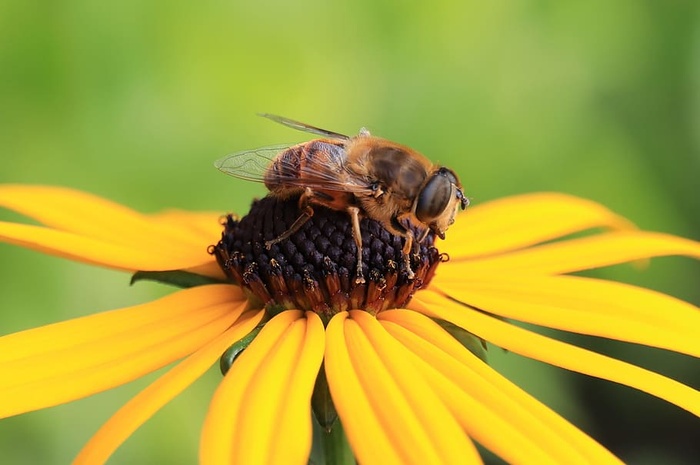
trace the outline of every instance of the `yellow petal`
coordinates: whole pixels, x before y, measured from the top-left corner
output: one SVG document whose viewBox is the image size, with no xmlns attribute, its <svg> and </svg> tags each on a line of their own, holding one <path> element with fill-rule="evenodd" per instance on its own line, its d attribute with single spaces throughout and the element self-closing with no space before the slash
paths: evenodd
<svg viewBox="0 0 700 465">
<path fill-rule="evenodd" d="M 443 276 L 433 284 L 432 290 L 439 289 L 451 298 L 493 314 L 539 325 L 578 333 L 598 336 L 662 348 L 700 357 L 700 308 L 666 295 L 646 289 L 615 282 L 572 276 L 510 276 L 502 275 L 495 279 L 476 277 L 466 279 Z"/>
<path fill-rule="evenodd" d="M 159 226 L 164 227 L 186 229 L 194 235 L 201 237 L 196 241 L 200 243 L 216 244 L 220 238 L 223 228 L 221 221 L 222 217 L 221 213 L 209 212 L 194 212 L 171 209 L 158 213 L 147 215 L 150 220 L 156 222 Z"/>
<path fill-rule="evenodd" d="M 178 269 L 191 269 L 196 272 L 207 265 L 215 264 L 213 258 L 207 253 L 207 248 L 219 240 L 222 228 L 216 216 L 211 214 L 187 214 L 183 212 L 170 212 L 154 216 L 143 215 L 114 203 L 82 192 L 64 188 L 15 185 L 0 185 L 0 205 L 36 219 L 49 227 L 45 228 L 0 221 L 0 240 L 69 259 L 131 271 L 141 270 L 158 271 Z M 204 275 L 222 277 L 220 270 L 206 269 Z"/>
<path fill-rule="evenodd" d="M 379 464 L 392 465 L 399 465 L 403 463 L 402 452 L 388 435 L 388 431 L 382 423 L 369 399 L 369 393 L 360 380 L 358 370 L 353 364 L 346 339 L 345 324 L 348 312 L 340 312 L 333 317 L 326 328 L 325 370 L 334 404 L 340 416 L 344 429 L 358 462 L 367 465 Z"/>
<path fill-rule="evenodd" d="M 183 290 L 162 299 L 142 305 L 89 316 L 16 333 L 0 338 L 0 371 L 4 374 L 0 381 L 0 418 L 63 403 L 117 386 L 153 371 L 193 352 L 224 331 L 235 321 L 237 314 L 232 311 L 232 306 L 243 300 L 242 292 L 234 286 L 212 285 Z"/>
<path fill-rule="evenodd" d="M 414 357 L 420 360 L 419 368 L 439 393 L 446 399 L 468 434 L 509 463 L 544 463 L 552 460 L 558 463 L 620 463 L 617 459 L 599 444 L 495 371 L 466 349 L 436 323 L 417 312 L 405 310 L 394 310 L 381 313 L 378 318 L 388 331 L 411 351 Z"/>
<path fill-rule="evenodd" d="M 629 229 L 634 227 L 631 223 L 598 204 L 587 200 L 558 193 L 536 193 L 505 198 L 470 207 L 464 214 L 460 215 L 455 224 L 448 232 L 444 245 L 440 244 L 441 250 L 448 251 L 452 260 L 458 260 L 508 251 L 539 243 L 591 228 L 602 227 L 616 229 Z"/>
<path fill-rule="evenodd" d="M 230 328 L 170 370 L 142 391 L 121 408 L 103 425 L 83 448 L 74 461 L 74 465 L 84 464 L 88 465 L 104 463 L 121 444 L 139 427 L 161 408 L 204 374 L 229 346 L 249 333 L 259 322 L 264 314 L 263 310 L 246 313 Z M 232 305 L 232 313 L 241 313 L 247 305 L 246 300 Z"/>
<path fill-rule="evenodd" d="M 276 316 L 266 324 L 261 332 L 233 365 L 215 393 L 203 428 L 200 452 L 200 462 L 204 464 L 239 463 L 279 463 L 302 464 L 307 462 L 311 446 L 311 424 L 310 401 L 314 383 L 321 363 L 323 350 L 323 331 L 318 317 L 309 315 L 305 319 L 300 311 L 286 311 Z"/>
<path fill-rule="evenodd" d="M 209 262 L 202 265 L 190 267 L 183 269 L 186 271 L 204 276 L 208 276 L 222 281 L 226 281 L 228 279 L 217 262 L 213 260 Z M 149 271 L 149 270 L 141 269 L 143 271 Z M 151 271 L 157 271 L 155 270 L 150 270 Z"/>
<path fill-rule="evenodd" d="M 678 382 L 642 368 L 523 329 L 446 298 L 429 290 L 425 290 L 416 295 L 410 304 L 411 308 L 429 316 L 449 321 L 507 350 L 553 365 L 632 387 L 668 401 L 700 417 L 700 392 Z"/>
<path fill-rule="evenodd" d="M 366 312 L 357 310 L 349 312 L 351 319 L 345 321 L 345 331 L 350 355 L 360 379 L 374 407 L 395 445 L 404 456 L 404 463 L 481 463 L 480 458 L 473 444 L 468 439 L 450 411 L 425 379 L 416 373 L 416 367 L 405 348 L 389 335 L 373 316 Z M 341 413 L 341 421 L 345 418 Z"/>
<path fill-rule="evenodd" d="M 0 222 L 0 241 L 6 242 L 53 255 L 77 261 L 130 271 L 144 270 L 151 271 L 162 271 L 202 266 L 213 262 L 213 258 L 206 252 L 205 247 L 185 249 L 174 249 L 166 247 L 155 249 L 131 248 L 73 234 L 37 226 Z"/>
<path fill-rule="evenodd" d="M 67 188 L 43 186 L 17 185 L 0 185 L 0 206 L 10 209 L 34 219 L 51 228 L 74 233 L 78 235 L 130 247 L 137 247 L 143 244 L 157 248 L 162 243 L 170 244 L 174 248 L 201 247 L 206 248 L 207 244 L 201 244 L 201 234 L 193 234 L 187 227 L 173 228 L 171 223 L 166 222 L 159 224 L 148 217 L 118 204 L 87 193 Z M 211 219 L 216 222 L 216 217 Z"/>
<path fill-rule="evenodd" d="M 536 274 L 551 274 L 566 273 L 628 262 L 653 257 L 673 255 L 681 255 L 700 259 L 700 243 L 666 234 L 636 231 L 606 233 L 584 238 L 568 240 L 539 246 L 491 257 L 479 258 L 466 261 L 450 261 L 438 269 L 438 274 L 460 275 L 467 277 L 486 273 L 523 272 L 529 275 Z"/>
</svg>

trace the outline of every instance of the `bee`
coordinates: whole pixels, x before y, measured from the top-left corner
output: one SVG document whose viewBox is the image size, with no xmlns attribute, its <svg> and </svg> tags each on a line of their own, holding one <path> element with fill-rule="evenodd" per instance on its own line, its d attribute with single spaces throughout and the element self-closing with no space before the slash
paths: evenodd
<svg viewBox="0 0 700 465">
<path fill-rule="evenodd" d="M 456 174 L 451 169 L 436 165 L 415 150 L 391 141 L 371 135 L 364 127 L 357 136 L 351 137 L 274 115 L 264 114 L 262 116 L 289 127 L 324 137 L 291 146 L 273 146 L 231 154 L 215 162 L 215 166 L 224 173 L 241 179 L 263 182 L 272 195 L 284 200 L 299 195 L 300 216 L 285 232 L 265 243 L 266 248 L 286 240 L 302 227 L 314 214 L 314 205 L 348 213 L 351 221 L 353 238 L 357 248 L 356 283 L 364 283 L 360 218 L 366 217 L 379 222 L 391 233 L 405 238 L 402 255 L 408 279 L 415 279 L 409 256 L 415 244 L 423 241 L 431 231 L 444 240 L 448 226 L 453 224 L 458 208 L 465 209 L 469 204 Z"/>
</svg>

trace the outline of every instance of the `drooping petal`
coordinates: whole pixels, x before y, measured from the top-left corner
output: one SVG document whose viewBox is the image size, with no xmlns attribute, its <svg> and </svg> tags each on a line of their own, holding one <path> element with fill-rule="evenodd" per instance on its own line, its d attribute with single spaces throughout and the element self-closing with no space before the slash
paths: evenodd
<svg viewBox="0 0 700 465">
<path fill-rule="evenodd" d="M 308 458 L 311 448 L 311 443 L 306 441 L 306 434 L 312 437 L 311 424 L 308 420 L 310 411 L 310 401 L 322 361 L 325 348 L 325 331 L 322 321 L 316 313 L 307 310 L 306 315 L 306 330 L 304 337 L 302 352 L 298 358 L 293 372 L 288 380 L 287 388 L 283 398 L 276 427 L 276 436 L 271 443 L 278 446 L 272 451 L 270 463 L 293 463 L 298 458 Z M 304 431 L 308 424 L 309 431 Z"/>
<path fill-rule="evenodd" d="M 250 332 L 260 321 L 265 311 L 260 310 L 246 313 L 230 328 L 163 375 L 123 406 L 103 425 L 83 448 L 74 461 L 73 465 L 105 463 L 111 455 L 131 434 L 160 409 L 205 373 L 229 346 Z M 235 304 L 232 313 L 241 313 L 248 303 L 243 301 Z"/>
<path fill-rule="evenodd" d="M 464 460 L 471 455 L 475 462 L 477 457 L 475 447 L 467 439 L 445 405 L 423 379 L 415 376 L 415 366 L 406 358 L 407 352 L 382 327 L 373 316 L 364 311 L 355 310 L 350 312 L 351 320 L 346 321 L 345 333 L 349 343 L 350 354 L 357 369 L 362 367 L 361 376 L 369 389 L 374 390 L 373 384 L 385 373 L 394 380 L 386 385 L 385 395 L 372 395 L 378 403 L 384 402 L 392 404 L 393 399 L 405 397 L 407 404 L 388 405 L 389 418 L 393 417 L 405 427 L 409 425 L 400 420 L 406 413 L 406 418 L 418 420 L 417 427 L 423 430 L 443 463 L 453 463 Z M 376 364 L 372 357 L 355 356 L 356 353 L 372 353 L 376 353 Z M 413 443 L 412 457 L 418 455 L 416 443 Z M 360 350 L 352 350 L 351 346 Z M 402 412 L 403 407 L 408 411 Z M 421 461 L 416 463 L 429 463 Z"/>
<path fill-rule="evenodd" d="M 421 372 L 448 401 L 448 406 L 452 409 L 469 435 L 510 463 L 543 463 L 553 460 L 557 463 L 620 463 L 611 453 L 557 414 L 496 372 L 460 344 L 435 322 L 416 312 L 405 310 L 394 310 L 380 313 L 378 319 L 393 336 L 410 350 Z"/>
<path fill-rule="evenodd" d="M 328 381 L 332 386 L 332 397 L 337 410 L 341 415 L 344 428 L 355 455 L 361 463 L 366 464 L 382 463 L 389 465 L 402 463 L 400 452 L 390 439 L 386 430 L 380 421 L 368 397 L 368 393 L 362 385 L 349 353 L 344 327 L 348 312 L 341 312 L 333 317 L 327 326 L 326 335 L 325 370 Z"/>
<path fill-rule="evenodd" d="M 480 463 L 480 459 L 473 445 L 464 434 L 449 410 L 422 378 L 416 376 L 415 367 L 404 350 L 379 324 L 374 317 L 363 311 L 352 311 L 347 319 L 340 314 L 335 316 L 328 328 L 328 344 L 334 346 L 326 355 L 326 368 L 330 391 L 351 445 L 361 463 L 466 463 Z M 378 429 L 385 431 L 379 439 L 372 433 Z M 365 424 L 371 424 L 372 430 L 363 429 Z"/>
<path fill-rule="evenodd" d="M 459 260 L 514 250 L 592 228 L 601 227 L 615 229 L 631 229 L 635 227 L 629 222 L 597 203 L 579 198 L 558 193 L 536 193 L 510 197 L 473 206 L 460 216 L 447 234 L 446 240 L 440 244 L 441 250 L 448 251 L 452 260 Z"/>
<path fill-rule="evenodd" d="M 552 274 L 567 273 L 606 266 L 654 257 L 676 255 L 700 258 L 700 243 L 667 234 L 637 231 L 606 233 L 588 237 L 547 244 L 491 257 L 477 258 L 462 262 L 456 261 L 447 263 L 437 273 L 445 273 L 448 268 L 451 275 L 471 276 L 489 273 L 501 273 Z"/>
<path fill-rule="evenodd" d="M 514 276 L 502 275 L 497 280 L 480 277 L 466 279 L 448 276 L 444 276 L 434 282 L 433 290 L 438 289 L 451 298 L 493 314 L 539 325 L 584 334 L 599 336 L 661 348 L 700 357 L 700 308 L 667 295 L 650 290 L 610 281 L 570 276 Z"/>
<path fill-rule="evenodd" d="M 200 463 L 205 464 L 240 463 L 261 463 L 304 464 L 308 459 L 311 447 L 311 424 L 310 401 L 315 379 L 321 364 L 324 347 L 323 325 L 316 314 L 307 313 L 305 318 L 301 311 L 284 311 L 268 322 L 256 338 L 234 363 L 214 395 L 203 429 L 200 450 Z"/>
<path fill-rule="evenodd" d="M 4 374 L 0 381 L 0 418 L 55 405 L 87 396 L 128 382 L 190 354 L 226 330 L 239 315 L 232 309 L 244 299 L 241 289 L 228 285 L 209 285 L 184 290 L 150 303 L 75 319 L 0 337 L 0 370 Z"/>
<path fill-rule="evenodd" d="M 640 367 L 528 331 L 446 298 L 430 290 L 425 290 L 415 297 L 410 304 L 411 308 L 429 316 L 449 321 L 505 349 L 549 364 L 632 387 L 670 402 L 700 417 L 700 392 L 678 382 Z"/>
</svg>

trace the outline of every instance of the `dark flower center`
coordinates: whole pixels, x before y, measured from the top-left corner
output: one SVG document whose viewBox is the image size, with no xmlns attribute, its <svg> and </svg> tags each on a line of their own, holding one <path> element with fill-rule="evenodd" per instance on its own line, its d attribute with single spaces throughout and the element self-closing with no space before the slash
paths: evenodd
<svg viewBox="0 0 700 465">
<path fill-rule="evenodd" d="M 366 283 L 357 284 L 354 275 L 357 257 L 350 219 L 347 213 L 314 206 L 314 215 L 296 232 L 285 240 L 266 248 L 265 243 L 286 232 L 299 216 L 298 198 L 283 200 L 270 196 L 254 202 L 248 215 L 239 220 L 230 215 L 225 218 L 221 241 L 211 249 L 222 269 L 231 280 L 243 286 L 269 310 L 276 311 L 293 308 L 313 311 L 327 318 L 338 312 L 353 309 L 363 309 L 375 314 L 385 309 L 406 306 L 416 290 L 427 285 L 434 274 L 436 267 L 444 258 L 433 245 L 435 236 L 431 233 L 416 249 L 409 259 L 416 278 L 409 280 L 402 256 L 403 238 L 391 234 L 378 222 L 365 218 L 360 223 L 363 248 L 363 268 Z"/>
</svg>

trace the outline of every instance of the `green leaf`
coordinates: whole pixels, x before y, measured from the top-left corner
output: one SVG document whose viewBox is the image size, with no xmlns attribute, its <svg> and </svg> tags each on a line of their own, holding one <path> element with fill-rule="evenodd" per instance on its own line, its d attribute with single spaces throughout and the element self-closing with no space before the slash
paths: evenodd
<svg viewBox="0 0 700 465">
<path fill-rule="evenodd" d="M 433 319 L 437 323 L 451 335 L 467 349 L 479 358 L 486 363 L 488 363 L 487 358 L 487 347 L 484 340 L 460 327 L 453 324 L 447 321 L 439 319 Z"/>
<path fill-rule="evenodd" d="M 264 326 L 266 319 L 264 322 L 259 324 L 245 336 L 230 346 L 220 358 L 220 369 L 223 375 L 227 373 L 237 358 L 250 344 L 255 338 Z"/>
<path fill-rule="evenodd" d="M 213 284 L 220 284 L 226 282 L 217 279 L 181 270 L 172 270 L 168 271 L 138 271 L 132 275 L 130 284 L 132 285 L 139 281 L 146 280 L 154 281 L 182 288 L 187 288 L 204 285 Z"/>
</svg>

